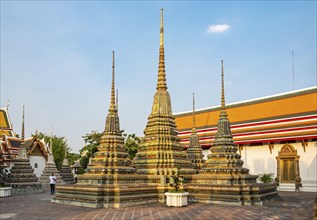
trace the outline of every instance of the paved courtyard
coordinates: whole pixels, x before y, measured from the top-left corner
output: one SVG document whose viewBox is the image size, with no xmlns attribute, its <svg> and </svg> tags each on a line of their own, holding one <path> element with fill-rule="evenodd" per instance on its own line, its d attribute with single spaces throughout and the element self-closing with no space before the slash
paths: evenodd
<svg viewBox="0 0 317 220">
<path fill-rule="evenodd" d="M 74 219 L 96 220 L 103 219 L 107 220 L 122 219 L 131 219 L 154 220 L 159 219 L 184 220 L 191 219 L 195 220 L 220 219 L 292 219 L 296 220 L 303 219 L 313 219 L 313 212 L 316 193 L 311 193 L 279 192 L 281 200 L 272 201 L 261 206 L 243 206 L 221 205 L 213 205 L 207 204 L 191 203 L 186 207 L 178 208 L 168 207 L 164 204 L 155 204 L 117 209 L 113 208 L 95 209 L 57 204 L 49 202 L 52 197 L 48 192 L 38 194 L 0 198 L 0 219 L 21 219 L 29 220 L 34 219 L 43 220 L 60 219 L 69 220 Z"/>
</svg>

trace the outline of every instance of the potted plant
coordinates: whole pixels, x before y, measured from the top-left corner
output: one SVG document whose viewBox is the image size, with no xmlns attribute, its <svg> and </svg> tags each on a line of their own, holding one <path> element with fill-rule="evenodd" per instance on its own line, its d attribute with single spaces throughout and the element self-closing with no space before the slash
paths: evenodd
<svg viewBox="0 0 317 220">
<path fill-rule="evenodd" d="M 260 174 L 258 178 L 260 182 L 265 183 L 269 183 L 273 182 L 274 173 L 263 173 L 265 174 Z"/>
<path fill-rule="evenodd" d="M 165 194 L 167 198 L 167 206 L 172 206 L 179 207 L 186 206 L 187 204 L 187 197 L 189 194 L 188 192 L 184 192 L 184 191 L 180 189 L 180 187 L 184 180 L 183 176 L 180 175 L 179 170 L 178 170 L 176 174 L 171 176 L 172 183 L 170 183 L 170 186 L 173 187 L 173 190 L 169 190 L 171 191 L 165 193 Z"/>
<path fill-rule="evenodd" d="M 8 178 L 10 174 L 9 169 L 5 168 L 4 167 L 6 166 L 1 166 L 2 169 L 0 171 L 0 197 L 7 197 L 11 196 L 11 193 L 12 187 L 6 187 L 5 184 L 6 179 Z"/>
</svg>

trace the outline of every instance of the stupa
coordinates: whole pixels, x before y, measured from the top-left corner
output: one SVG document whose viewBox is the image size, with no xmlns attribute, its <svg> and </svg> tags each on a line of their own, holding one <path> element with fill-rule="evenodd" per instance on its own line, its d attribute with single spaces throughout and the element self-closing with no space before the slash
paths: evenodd
<svg viewBox="0 0 317 220">
<path fill-rule="evenodd" d="M 62 184 L 64 183 L 62 179 L 54 161 L 54 157 L 52 149 L 52 136 L 50 139 L 48 150 L 49 151 L 48 160 L 42 173 L 39 179 L 39 180 L 42 184 L 44 186 L 47 188 L 49 185 L 49 175 L 50 177 L 53 172 L 57 180 L 56 182 L 57 186 L 58 184 Z"/>
<path fill-rule="evenodd" d="M 135 168 L 131 167 L 131 161 L 124 145 L 124 138 L 121 132 L 119 122 L 119 118 L 115 101 L 114 62 L 114 51 L 113 53 L 112 76 L 111 97 L 110 106 L 106 120 L 105 129 L 99 143 L 98 150 L 90 160 L 85 174 L 76 176 L 78 182 L 74 185 L 69 185 L 57 186 L 57 191 L 56 198 L 52 199 L 52 202 L 66 204 L 89 207 L 95 208 L 106 207 L 116 207 L 116 208 L 154 202 L 157 202 L 157 192 L 156 187 L 160 182 L 160 178 L 153 178 L 142 175 L 135 174 Z"/>
<path fill-rule="evenodd" d="M 167 87 L 165 70 L 164 39 L 163 9 L 161 9 L 160 30 L 160 43 L 159 54 L 158 77 L 157 84 L 152 107 L 144 133 L 145 134 L 144 141 L 139 148 L 133 163 L 136 169 L 138 174 L 161 175 L 172 175 L 178 172 L 182 174 L 195 174 L 195 169 L 191 166 L 191 162 L 187 158 L 187 153 L 183 151 L 183 147 L 180 143 L 180 139 L 177 134 L 175 119 L 172 113 L 171 99 Z"/>
<path fill-rule="evenodd" d="M 190 194 L 189 200 L 198 202 L 209 203 L 230 203 L 242 205 L 261 205 L 263 200 L 269 198 L 277 196 L 276 183 L 265 184 L 256 182 L 258 175 L 250 175 L 248 169 L 242 167 L 243 163 L 240 156 L 237 152 L 238 148 L 234 142 L 230 129 L 230 125 L 225 108 L 224 81 L 224 75 L 223 60 L 222 63 L 222 75 L 221 108 L 219 121 L 218 122 L 217 131 L 214 142 L 211 148 L 210 147 L 211 154 L 208 155 L 208 159 L 205 163 L 205 167 L 197 175 L 193 175 L 187 187 Z"/>
<path fill-rule="evenodd" d="M 195 167 L 197 173 L 201 168 L 203 168 L 205 160 L 203 158 L 204 156 L 202 152 L 202 149 L 199 142 L 199 138 L 196 131 L 195 114 L 195 96 L 193 92 L 193 121 L 192 132 L 190 137 L 190 141 L 189 145 L 187 149 L 188 158 L 194 166 Z"/>
<path fill-rule="evenodd" d="M 28 158 L 27 157 L 26 149 L 24 139 L 24 107 L 23 105 L 23 110 L 22 131 L 21 140 L 22 140 L 21 144 L 19 148 L 19 152 L 18 157 L 14 160 L 14 164 L 12 168 L 10 170 L 10 176 L 7 181 L 5 185 L 7 186 L 11 186 L 12 188 L 12 194 L 24 194 L 37 192 L 41 192 L 42 190 L 41 184 L 36 176 Z"/>
<path fill-rule="evenodd" d="M 66 184 L 73 184 L 74 182 L 74 178 L 70 165 L 69 167 L 69 163 L 67 157 L 67 149 L 65 145 L 65 154 L 62 165 L 59 171 L 63 181 Z"/>
</svg>

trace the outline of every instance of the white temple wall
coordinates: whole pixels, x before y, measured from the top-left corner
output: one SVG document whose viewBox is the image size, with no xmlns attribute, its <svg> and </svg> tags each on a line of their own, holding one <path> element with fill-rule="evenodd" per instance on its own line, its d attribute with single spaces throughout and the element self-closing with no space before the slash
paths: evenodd
<svg viewBox="0 0 317 220">
<path fill-rule="evenodd" d="M 308 142 L 308 146 L 306 147 L 305 148 L 305 153 L 301 143 L 298 143 L 298 145 L 296 148 L 297 152 L 300 157 L 299 161 L 300 173 L 301 181 L 303 186 L 301 191 L 317 192 L 317 142 Z"/>
<path fill-rule="evenodd" d="M 266 173 L 274 173 L 274 178 L 276 177 L 277 171 L 277 162 L 276 158 L 278 155 L 278 153 L 285 144 L 274 144 L 271 154 L 268 144 L 265 145 L 253 146 L 244 146 L 241 152 L 241 158 L 244 162 L 243 167 L 248 168 L 250 174 L 255 175 Z M 299 160 L 299 164 L 300 174 L 302 186 L 300 189 L 302 191 L 313 192 L 317 192 L 317 142 L 308 142 L 308 144 L 305 148 L 305 152 L 302 143 L 298 142 L 299 143 L 291 143 L 291 145 L 297 150 L 297 154 L 300 156 Z M 203 150 L 204 159 L 207 159 L 207 155 L 211 152 L 208 150 Z M 286 185 L 291 185 L 290 190 L 295 191 L 295 184 L 285 184 Z M 279 190 L 285 190 L 281 186 L 282 184 L 280 184 Z"/>
<path fill-rule="evenodd" d="M 274 149 L 272 149 L 272 153 L 271 155 L 269 147 L 270 146 L 266 145 L 260 146 L 244 146 L 242 150 L 241 151 L 241 158 L 244 162 L 244 163 L 243 167 L 247 168 L 250 170 L 250 174 L 255 175 L 257 175 L 265 173 L 274 173 L 274 179 L 276 176 L 276 172 L 277 166 L 276 157 L 278 153 L 279 148 L 274 145 Z"/>
<path fill-rule="evenodd" d="M 30 163 L 32 167 L 34 170 L 35 175 L 38 177 L 40 177 L 45 167 L 46 163 L 46 159 L 42 156 L 38 156 L 30 155 L 29 157 Z M 35 166 L 37 163 L 37 167 Z"/>
</svg>

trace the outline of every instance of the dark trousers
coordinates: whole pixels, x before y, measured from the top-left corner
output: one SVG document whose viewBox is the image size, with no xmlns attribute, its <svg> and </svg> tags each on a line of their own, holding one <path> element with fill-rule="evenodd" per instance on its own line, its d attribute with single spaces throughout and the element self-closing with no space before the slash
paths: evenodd
<svg viewBox="0 0 317 220">
<path fill-rule="evenodd" d="M 51 190 L 51 194 L 55 194 L 55 184 L 50 184 Z"/>
</svg>

